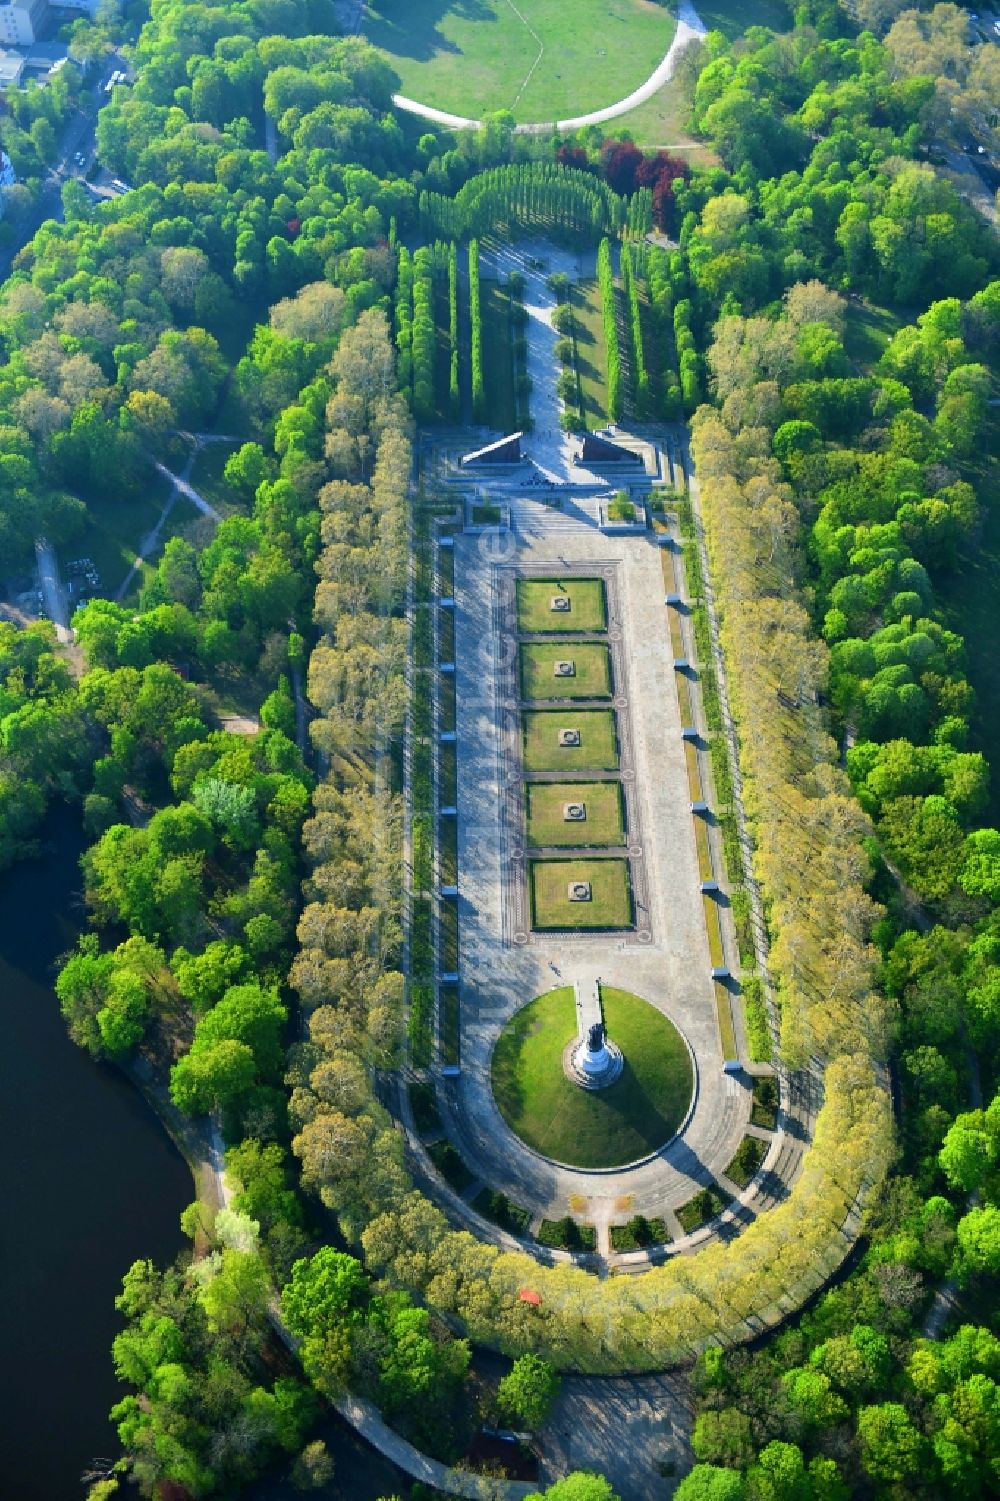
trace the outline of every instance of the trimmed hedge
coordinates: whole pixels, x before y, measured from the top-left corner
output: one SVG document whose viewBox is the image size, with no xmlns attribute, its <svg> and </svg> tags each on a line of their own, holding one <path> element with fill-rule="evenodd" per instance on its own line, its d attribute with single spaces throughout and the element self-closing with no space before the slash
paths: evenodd
<svg viewBox="0 0 1000 1501">
<path fill-rule="evenodd" d="M 674 329 L 674 340 L 679 362 L 680 384 L 684 411 L 688 416 L 699 406 L 703 398 L 699 358 L 690 324 L 692 310 L 690 299 L 684 299 L 676 304 L 673 317 Z"/>
<path fill-rule="evenodd" d="M 432 823 L 432 816 L 428 811 L 413 814 L 411 826 L 411 839 L 413 874 L 413 888 L 416 893 L 430 891 L 433 879 L 433 855 L 434 849 Z"/>
<path fill-rule="evenodd" d="M 418 1134 L 422 1136 L 439 1134 L 443 1129 L 437 1103 L 436 1092 L 433 1084 L 416 1082 L 410 1085 L 409 1094 L 414 1123 Z"/>
<path fill-rule="evenodd" d="M 686 1204 L 677 1210 L 677 1216 L 685 1233 L 690 1234 L 709 1222 L 726 1207 L 726 1200 L 714 1184 L 710 1187 L 702 1189 Z"/>
<path fill-rule="evenodd" d="M 620 353 L 618 339 L 614 280 L 612 267 L 610 241 L 604 237 L 599 248 L 597 266 L 607 358 L 608 390 L 608 416 L 613 420 L 618 420 L 624 412 L 624 400 Z"/>
<path fill-rule="evenodd" d="M 413 312 L 412 337 L 413 401 L 415 414 L 419 421 L 431 421 L 435 415 L 435 365 L 436 335 L 434 317 L 433 254 L 429 247 L 423 246 L 416 251 L 413 258 Z"/>
<path fill-rule="evenodd" d="M 432 1050 L 434 995 L 433 983 L 429 981 L 413 981 L 410 990 L 410 1008 L 408 1026 L 411 1060 L 415 1067 L 426 1067 L 430 1065 Z M 418 908 L 415 903 L 415 918 Z"/>
<path fill-rule="evenodd" d="M 459 379 L 458 317 L 458 254 L 457 245 L 454 241 L 449 245 L 448 256 L 449 326 L 449 343 L 450 351 L 449 398 L 452 420 L 459 421 L 461 417 L 461 397 Z"/>
<path fill-rule="evenodd" d="M 486 410 L 482 352 L 482 316 L 478 241 L 472 238 L 468 247 L 471 333 L 471 365 L 473 419 L 477 424 L 485 421 Z"/>
<path fill-rule="evenodd" d="M 742 993 L 746 1031 L 751 1060 L 755 1062 L 770 1062 L 773 1050 L 772 1040 L 763 993 L 762 982 L 758 976 L 751 975 L 744 978 L 742 982 Z"/>
<path fill-rule="evenodd" d="M 767 1153 L 767 1143 L 754 1136 L 746 1135 L 742 1140 L 733 1158 L 725 1171 L 726 1175 L 740 1188 L 746 1188 L 756 1174 Z"/>
<path fill-rule="evenodd" d="M 413 271 L 411 258 L 406 246 L 401 246 L 398 253 L 397 282 L 395 293 L 395 341 L 397 352 L 397 373 L 400 387 L 412 394 L 413 378 L 412 349 L 413 295 Z"/>
<path fill-rule="evenodd" d="M 429 239 L 439 235 L 460 239 L 465 233 L 511 235 L 521 228 L 541 227 L 546 234 L 558 240 L 578 240 L 591 243 L 598 233 L 614 232 L 624 224 L 627 213 L 627 201 L 591 173 L 549 161 L 527 161 L 491 168 L 469 179 L 453 197 L 423 190 L 418 198 L 420 232 Z"/>
<path fill-rule="evenodd" d="M 596 1250 L 596 1231 L 593 1226 L 579 1223 L 569 1214 L 558 1220 L 543 1220 L 536 1236 L 539 1243 L 550 1248 L 559 1248 L 573 1251 L 590 1252 Z"/>
<path fill-rule="evenodd" d="M 522 1236 L 527 1234 L 531 1216 L 527 1209 L 511 1200 L 501 1191 L 485 1188 L 472 1201 L 472 1207 L 484 1217 L 491 1220 L 502 1228 L 515 1235 Z"/>
<path fill-rule="evenodd" d="M 626 1252 L 666 1243 L 672 1238 L 664 1220 L 660 1218 L 647 1219 L 644 1215 L 639 1214 L 634 1216 L 625 1225 L 610 1225 L 609 1230 L 611 1247 L 614 1251 Z"/>
</svg>

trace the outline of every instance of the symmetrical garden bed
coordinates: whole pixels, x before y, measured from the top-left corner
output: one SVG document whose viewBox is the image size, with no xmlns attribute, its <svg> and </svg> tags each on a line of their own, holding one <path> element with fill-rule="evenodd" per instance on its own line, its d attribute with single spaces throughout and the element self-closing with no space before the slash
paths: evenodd
<svg viewBox="0 0 1000 1501">
<path fill-rule="evenodd" d="M 602 643 L 561 640 L 554 643 L 522 643 L 520 649 L 521 692 L 527 700 L 599 699 L 611 696 L 611 671 L 608 647 Z"/>
<path fill-rule="evenodd" d="M 604 847 L 622 846 L 625 837 L 624 810 L 621 785 L 617 780 L 586 782 L 540 782 L 527 784 L 527 821 L 528 843 L 534 847 L 573 846 Z"/>
<path fill-rule="evenodd" d="M 524 769 L 526 773 L 554 771 L 572 774 L 618 769 L 619 754 L 614 711 L 610 709 L 524 711 L 522 718 L 522 752 Z M 561 732 L 576 730 L 576 738 L 566 743 L 560 739 Z"/>
<path fill-rule="evenodd" d="M 519 578 L 516 591 L 518 631 L 527 634 L 604 631 L 607 626 L 607 614 L 603 582 L 599 579 L 563 579 L 554 577 L 538 579 Z"/>
<path fill-rule="evenodd" d="M 518 682 L 521 700 L 525 838 L 529 849 L 538 853 L 527 865 L 530 926 L 536 931 L 593 932 L 634 928 L 635 907 L 630 864 L 624 852 L 628 844 L 628 822 L 622 783 L 618 774 L 620 758 L 615 710 L 597 706 L 615 690 L 611 647 L 607 634 L 609 612 L 605 578 L 590 576 L 518 576 L 513 596 L 518 642 Z M 580 700 L 580 708 L 536 708 L 547 700 Z M 559 858 L 555 851 L 579 849 L 579 858 Z M 566 776 L 555 781 L 550 774 L 561 772 Z"/>
<path fill-rule="evenodd" d="M 631 928 L 634 920 L 632 895 L 628 860 L 602 857 L 595 859 L 538 859 L 530 861 L 529 872 L 532 924 L 537 930 L 602 930 Z M 575 894 L 575 888 L 589 887 L 589 895 Z"/>
</svg>

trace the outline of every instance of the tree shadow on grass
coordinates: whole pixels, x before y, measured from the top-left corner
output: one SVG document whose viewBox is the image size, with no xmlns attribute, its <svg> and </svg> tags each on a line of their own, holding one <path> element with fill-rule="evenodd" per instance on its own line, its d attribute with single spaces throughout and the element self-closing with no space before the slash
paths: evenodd
<svg viewBox="0 0 1000 1501">
<path fill-rule="evenodd" d="M 622 1075 L 606 1093 L 607 1106 L 620 1116 L 624 1126 L 643 1141 L 636 1155 L 659 1150 L 674 1136 L 685 1116 L 691 1092 L 691 1080 L 689 1075 L 686 1085 L 680 1083 L 676 1108 L 666 1114 L 661 1102 L 654 1100 L 635 1072 L 626 1055 Z"/>
<path fill-rule="evenodd" d="M 392 54 L 426 63 L 443 52 L 461 56 L 461 49 L 439 29 L 446 15 L 454 15 L 464 21 L 495 22 L 497 18 L 494 8 L 484 0 L 380 0 L 376 8 L 367 10 L 365 22 L 365 41 Z"/>
<path fill-rule="evenodd" d="M 650 1095 L 626 1060 L 620 1079 L 606 1090 L 589 1092 L 566 1080 L 562 1106 L 548 1123 L 547 1140 L 536 1139 L 535 1148 L 554 1158 L 585 1170 L 598 1170 L 627 1165 L 659 1151 L 673 1136 L 684 1117 L 689 1096 L 682 1088 L 676 1110 L 668 1114 Z M 589 1141 L 606 1147 L 612 1143 L 618 1144 L 616 1150 L 599 1152 L 586 1150 Z M 560 1124 L 560 1116 L 571 1107 L 574 1120 Z M 703 1170 L 695 1158 L 699 1174 Z"/>
</svg>

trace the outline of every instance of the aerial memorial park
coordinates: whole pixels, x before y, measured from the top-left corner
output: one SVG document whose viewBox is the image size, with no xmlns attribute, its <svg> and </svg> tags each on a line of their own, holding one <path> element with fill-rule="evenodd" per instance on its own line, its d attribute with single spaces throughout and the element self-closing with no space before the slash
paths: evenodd
<svg viewBox="0 0 1000 1501">
<path fill-rule="evenodd" d="M 1000 798 L 989 774 L 997 743 L 1000 17 L 861 0 L 667 6 L 655 0 L 170 1 L 19 16 L 0 139 L 0 557 L 0 974 L 4 975 L 10 1178 L 5 1483 L 17 1498 L 489 1497 L 501 1501 L 812 1501 L 995 1496 L 1000 1469 Z"/>
</svg>

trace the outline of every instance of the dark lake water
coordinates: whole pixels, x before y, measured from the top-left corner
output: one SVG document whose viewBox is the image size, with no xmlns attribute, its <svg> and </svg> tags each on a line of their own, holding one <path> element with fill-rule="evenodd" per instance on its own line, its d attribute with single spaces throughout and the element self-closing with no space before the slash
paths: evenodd
<svg viewBox="0 0 1000 1501">
<path fill-rule="evenodd" d="M 75 812 L 62 807 L 50 816 L 42 833 L 43 854 L 0 875 L 0 1336 L 0 1496 L 11 1501 L 82 1501 L 81 1471 L 95 1458 L 121 1452 L 107 1412 L 125 1391 L 113 1375 L 111 1344 L 122 1323 L 113 1305 L 123 1275 L 134 1260 L 147 1257 L 164 1266 L 184 1245 L 178 1215 L 194 1195 L 190 1173 L 142 1098 L 116 1070 L 96 1064 L 68 1039 L 52 986 L 59 956 L 73 945 L 84 921 L 78 860 L 85 844 Z M 405 1478 L 333 1416 L 318 1428 L 337 1461 L 328 1501 L 362 1501 L 407 1492 Z M 246 1491 L 246 1501 L 295 1501 L 281 1467 Z"/>
<path fill-rule="evenodd" d="M 123 1394 L 112 1369 L 110 1347 L 121 1322 L 113 1304 L 123 1273 L 140 1256 L 169 1263 L 183 1244 L 177 1217 L 194 1195 L 190 1174 L 155 1118 L 131 1085 L 110 1068 L 99 1066 L 68 1040 L 52 987 L 57 957 L 72 944 L 82 921 L 78 859 L 84 844 L 74 810 L 55 811 L 43 830 L 44 854 L 0 875 L 0 1292 L 2 1299 L 0 1370 L 2 1494 L 14 1501 L 70 1501 L 83 1495 L 79 1472 L 93 1457 L 119 1452 L 107 1410 Z"/>
</svg>

